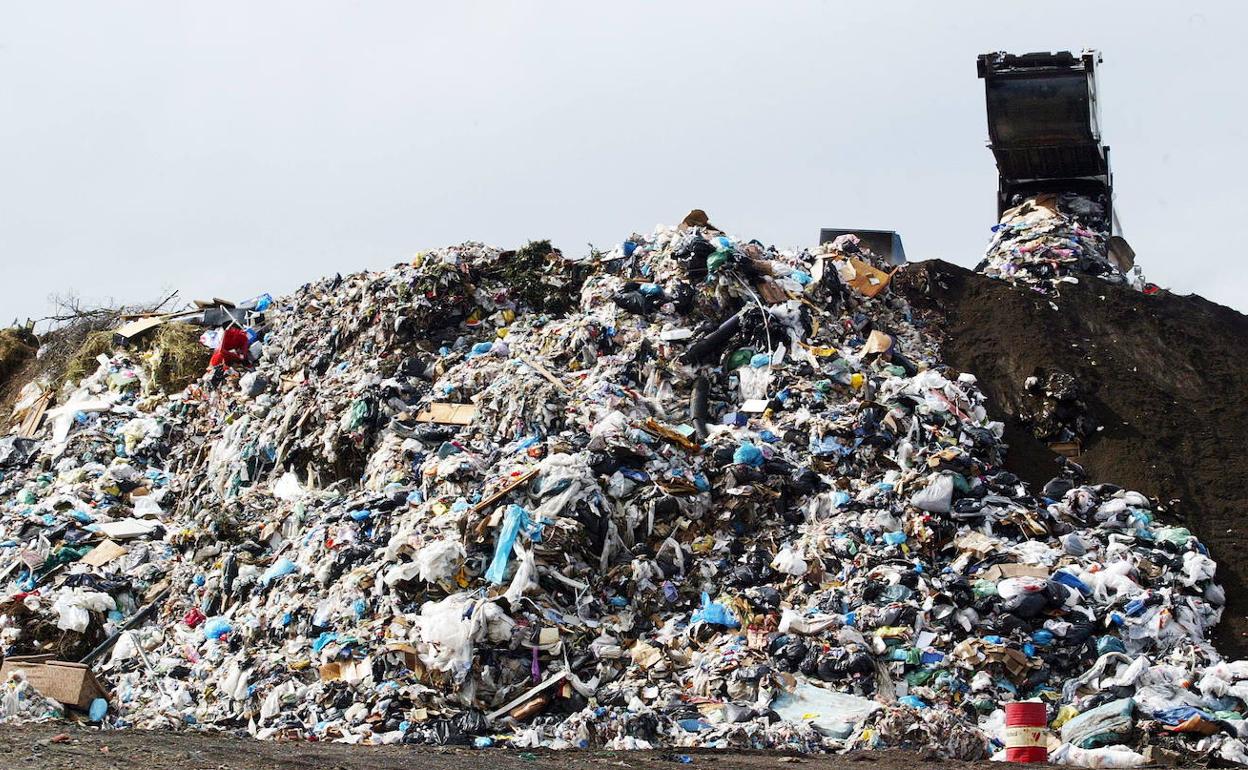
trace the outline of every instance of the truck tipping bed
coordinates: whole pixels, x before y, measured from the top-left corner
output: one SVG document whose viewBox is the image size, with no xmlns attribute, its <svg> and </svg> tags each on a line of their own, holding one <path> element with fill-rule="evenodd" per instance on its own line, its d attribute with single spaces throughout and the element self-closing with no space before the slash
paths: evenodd
<svg viewBox="0 0 1248 770">
<path fill-rule="evenodd" d="M 1075 192 L 1102 199 L 1112 219 L 1112 178 L 1109 161 L 1109 147 L 1101 143 L 1095 71 L 1102 57 L 1095 51 L 1084 51 L 1078 56 L 1067 51 L 1016 55 L 1000 52 L 978 56 L 978 75 L 984 80 L 990 144 L 999 172 L 998 215 L 1010 207 L 1017 196 L 1049 192 Z"/>
</svg>

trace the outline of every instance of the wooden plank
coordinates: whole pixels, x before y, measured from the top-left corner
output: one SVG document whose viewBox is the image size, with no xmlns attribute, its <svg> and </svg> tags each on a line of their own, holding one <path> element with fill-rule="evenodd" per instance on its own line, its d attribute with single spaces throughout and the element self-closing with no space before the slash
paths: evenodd
<svg viewBox="0 0 1248 770">
<path fill-rule="evenodd" d="M 21 438 L 33 438 L 36 434 L 51 401 L 52 395 L 51 390 L 46 390 L 28 410 L 18 428 L 17 435 Z"/>
<path fill-rule="evenodd" d="M 483 500 L 474 506 L 470 511 L 474 514 L 478 513 L 492 505 L 507 494 L 521 486 L 529 481 L 538 474 L 539 468 L 534 467 Z"/>
<path fill-rule="evenodd" d="M 1068 442 L 1050 442 L 1048 445 L 1050 449 L 1056 453 L 1071 459 L 1078 458 L 1081 453 L 1081 444 L 1077 441 L 1072 441 Z"/>
<path fill-rule="evenodd" d="M 487 715 L 487 720 L 493 721 L 513 710 L 518 706 L 540 695 L 556 685 L 568 679 L 570 673 L 565 670 L 554 675 L 549 679 L 510 701 Z"/>
<path fill-rule="evenodd" d="M 517 356 L 517 359 L 534 370 L 557 387 L 564 393 L 570 395 L 570 391 L 568 387 L 561 382 L 558 378 L 543 366 L 522 356 Z"/>
</svg>

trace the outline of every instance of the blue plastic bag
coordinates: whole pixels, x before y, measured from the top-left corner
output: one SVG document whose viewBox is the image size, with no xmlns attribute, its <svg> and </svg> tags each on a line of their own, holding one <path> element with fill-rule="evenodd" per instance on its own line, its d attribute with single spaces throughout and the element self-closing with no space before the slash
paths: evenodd
<svg viewBox="0 0 1248 770">
<path fill-rule="evenodd" d="M 282 558 L 274 562 L 262 575 L 259 582 L 262 586 L 266 587 L 280 578 L 298 571 L 296 566 L 290 559 Z"/>
<path fill-rule="evenodd" d="M 1072 573 L 1063 570 L 1059 570 L 1053 573 L 1052 579 L 1057 582 L 1077 590 L 1086 597 L 1092 594 L 1092 589 L 1078 577 Z"/>
<path fill-rule="evenodd" d="M 515 542 L 522 530 L 529 529 L 532 525 L 528 512 L 519 505 L 513 504 L 507 508 L 502 528 L 499 533 L 495 552 L 489 568 L 485 576 L 490 582 L 497 585 L 505 582 L 506 573 Z"/>
<path fill-rule="evenodd" d="M 217 616 L 206 620 L 203 625 L 205 639 L 218 640 L 222 637 L 232 632 L 232 627 L 229 621 L 223 617 Z"/>
<path fill-rule="evenodd" d="M 693 613 L 690 621 L 694 623 L 703 622 L 724 626 L 730 628 L 740 628 L 740 624 L 732 613 L 722 604 L 712 601 L 707 593 L 702 592 L 702 607 Z"/>
<path fill-rule="evenodd" d="M 764 463 L 764 457 L 761 449 L 749 442 L 744 442 L 734 451 L 733 458 L 733 463 L 748 465 L 755 467 L 761 467 Z"/>
</svg>

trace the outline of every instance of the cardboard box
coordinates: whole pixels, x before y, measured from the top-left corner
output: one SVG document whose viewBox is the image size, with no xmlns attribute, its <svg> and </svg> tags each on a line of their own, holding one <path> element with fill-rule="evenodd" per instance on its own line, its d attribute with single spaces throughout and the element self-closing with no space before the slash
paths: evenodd
<svg viewBox="0 0 1248 770">
<path fill-rule="evenodd" d="M 71 707 L 87 710 L 96 697 L 107 698 L 107 693 L 88 666 L 74 662 L 55 660 L 50 654 L 8 657 L 0 668 L 0 680 L 6 679 L 11 671 L 22 670 L 30 684 L 43 695 Z"/>
</svg>

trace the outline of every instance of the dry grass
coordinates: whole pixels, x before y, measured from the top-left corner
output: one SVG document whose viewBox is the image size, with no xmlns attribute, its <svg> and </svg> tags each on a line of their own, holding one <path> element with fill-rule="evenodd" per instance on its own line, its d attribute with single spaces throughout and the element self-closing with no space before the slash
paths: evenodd
<svg viewBox="0 0 1248 770">
<path fill-rule="evenodd" d="M 6 382 L 10 376 L 22 368 L 25 364 L 36 352 L 38 345 L 38 340 L 30 333 L 22 329 L 14 328 L 0 329 L 0 384 Z"/>
<path fill-rule="evenodd" d="M 201 328 L 177 322 L 163 324 L 141 340 L 146 349 L 153 353 L 149 362 L 152 376 L 157 386 L 166 393 L 179 392 L 204 373 L 212 352 L 199 343 Z"/>
<path fill-rule="evenodd" d="M 212 353 L 199 343 L 200 329 L 183 323 L 169 322 L 131 341 L 130 346 L 122 347 L 114 344 L 114 333 L 111 329 L 90 332 L 66 361 L 62 374 L 56 382 L 58 388 L 63 382 L 77 382 L 95 372 L 98 366 L 97 356 L 110 354 L 116 350 L 123 350 L 132 357 L 143 362 L 157 387 L 167 393 L 180 391 L 203 373 Z"/>
<path fill-rule="evenodd" d="M 109 354 L 114 348 L 112 341 L 113 333 L 110 329 L 89 332 L 73 353 L 69 356 L 59 377 L 55 379 L 55 385 L 59 389 L 60 385 L 66 382 L 76 383 L 95 372 L 99 365 L 95 358 L 102 354 Z"/>
</svg>

